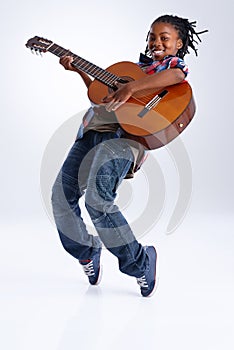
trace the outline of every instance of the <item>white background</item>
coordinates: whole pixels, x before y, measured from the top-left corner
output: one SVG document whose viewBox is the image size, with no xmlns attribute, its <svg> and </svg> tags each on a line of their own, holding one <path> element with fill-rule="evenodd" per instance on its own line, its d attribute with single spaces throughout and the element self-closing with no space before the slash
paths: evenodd
<svg viewBox="0 0 234 350">
<path fill-rule="evenodd" d="M 169 0 L 165 3 L 126 1 L 111 2 L 102 0 L 98 1 L 20 1 L 10 0 L 0 5 L 1 21 L 1 200 L 0 204 L 1 222 L 1 331 L 0 343 L 2 348 L 23 350 L 34 349 L 72 349 L 87 346 L 97 349 L 126 349 L 131 346 L 137 349 L 152 349 L 156 346 L 161 349 L 229 349 L 233 348 L 233 314 L 234 310 L 233 247 L 233 149 L 232 70 L 231 59 L 233 55 L 232 32 L 232 5 L 230 1 L 204 1 L 188 2 L 184 0 L 177 2 Z M 121 274 L 114 258 L 107 251 L 103 252 L 104 275 L 102 285 L 90 288 L 75 260 L 68 256 L 61 246 L 54 226 L 45 213 L 40 193 L 40 173 L 41 161 L 47 144 L 57 129 L 68 119 L 89 106 L 86 91 L 79 77 L 72 72 L 66 72 L 58 63 L 58 59 L 48 52 L 43 58 L 32 55 L 24 46 L 27 40 L 35 35 L 46 37 L 104 68 L 116 62 L 126 60 L 136 62 L 140 51 L 144 51 L 146 35 L 152 20 L 165 13 L 174 14 L 198 21 L 198 30 L 209 29 L 209 33 L 202 35 L 197 58 L 192 53 L 185 58 L 190 70 L 189 80 L 193 88 L 197 106 L 196 116 L 182 137 L 192 165 L 193 175 L 193 193 L 191 205 L 183 222 L 172 235 L 165 235 L 166 216 L 142 239 L 142 243 L 157 245 L 161 262 L 159 289 L 153 298 L 146 300 L 140 297 L 135 280 Z M 169 189 L 174 186 L 171 174 L 164 174 Z M 160 160 L 168 156 L 163 149 L 157 152 Z M 168 189 L 166 209 L 174 195 Z"/>
</svg>

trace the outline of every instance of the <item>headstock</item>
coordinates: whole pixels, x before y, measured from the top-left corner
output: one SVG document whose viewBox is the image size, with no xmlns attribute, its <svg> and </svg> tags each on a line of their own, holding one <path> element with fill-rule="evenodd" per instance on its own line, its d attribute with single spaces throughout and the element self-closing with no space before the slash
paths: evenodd
<svg viewBox="0 0 234 350">
<path fill-rule="evenodd" d="M 54 43 L 50 40 L 46 39 L 36 36 L 27 41 L 26 46 L 26 47 L 31 49 L 31 50 L 36 52 L 36 53 L 40 52 L 39 53 L 48 51 L 48 50 L 53 44 Z"/>
</svg>

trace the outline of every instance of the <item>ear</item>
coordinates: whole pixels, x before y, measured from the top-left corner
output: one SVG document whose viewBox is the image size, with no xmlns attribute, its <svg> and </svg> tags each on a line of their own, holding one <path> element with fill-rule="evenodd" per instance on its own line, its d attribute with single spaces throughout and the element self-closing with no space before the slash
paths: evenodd
<svg viewBox="0 0 234 350">
<path fill-rule="evenodd" d="M 182 48 L 183 47 L 183 43 L 181 39 L 178 39 L 177 42 L 177 48 L 178 50 Z"/>
</svg>

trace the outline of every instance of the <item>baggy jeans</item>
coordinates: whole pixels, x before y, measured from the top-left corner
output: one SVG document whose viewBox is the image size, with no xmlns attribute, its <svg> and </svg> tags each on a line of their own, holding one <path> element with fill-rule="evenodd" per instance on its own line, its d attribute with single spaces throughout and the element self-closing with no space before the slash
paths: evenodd
<svg viewBox="0 0 234 350">
<path fill-rule="evenodd" d="M 144 249 L 137 241 L 129 225 L 117 206 L 114 203 L 117 188 L 125 177 L 133 161 L 133 154 L 129 145 L 126 139 L 118 137 L 114 132 L 98 132 L 90 130 L 74 143 L 56 179 L 52 189 L 52 203 L 54 218 L 61 242 L 66 251 L 78 260 L 91 259 L 95 254 L 100 253 L 103 244 L 108 250 L 118 258 L 119 266 L 120 271 L 131 276 L 140 277 L 143 275 L 148 266 L 148 259 Z M 94 235 L 89 233 L 81 215 L 79 200 L 85 193 L 85 206 L 98 235 Z"/>
</svg>

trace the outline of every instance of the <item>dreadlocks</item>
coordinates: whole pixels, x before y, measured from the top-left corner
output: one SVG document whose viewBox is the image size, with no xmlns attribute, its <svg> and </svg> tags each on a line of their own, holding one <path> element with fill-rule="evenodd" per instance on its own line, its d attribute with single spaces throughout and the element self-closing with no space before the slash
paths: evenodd
<svg viewBox="0 0 234 350">
<path fill-rule="evenodd" d="M 197 51 L 198 51 L 194 45 L 199 43 L 193 38 L 195 37 L 201 42 L 199 35 L 209 31 L 208 30 L 204 30 L 200 32 L 196 32 L 194 28 L 196 27 L 196 21 L 191 22 L 190 23 L 188 19 L 181 18 L 177 16 L 169 15 L 163 15 L 156 19 L 152 24 L 152 25 L 159 22 L 161 23 L 162 22 L 171 24 L 178 32 L 179 37 L 182 41 L 183 43 L 183 47 L 177 51 L 177 56 L 183 59 L 185 55 L 190 53 L 188 49 L 189 47 L 194 51 L 196 56 L 197 56 Z M 148 44 L 145 51 L 146 56 L 149 53 Z M 149 33 L 148 33 L 146 41 L 148 40 Z"/>
</svg>

